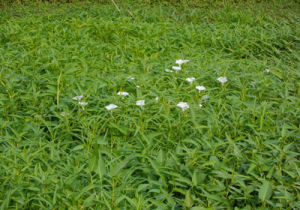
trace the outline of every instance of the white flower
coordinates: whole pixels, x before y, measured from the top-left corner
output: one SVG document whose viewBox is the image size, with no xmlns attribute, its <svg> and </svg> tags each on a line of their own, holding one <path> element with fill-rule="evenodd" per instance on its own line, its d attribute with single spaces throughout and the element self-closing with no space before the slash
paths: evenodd
<svg viewBox="0 0 300 210">
<path fill-rule="evenodd" d="M 111 110 L 117 108 L 118 106 L 114 104 L 111 104 L 104 107 L 108 110 Z"/>
<path fill-rule="evenodd" d="M 173 66 L 172 69 L 176 71 L 176 72 L 181 70 L 181 67 L 179 66 Z"/>
<path fill-rule="evenodd" d="M 180 66 L 185 63 L 189 62 L 189 60 L 185 60 L 179 59 L 177 61 L 176 59 L 176 64 L 180 65 Z"/>
<path fill-rule="evenodd" d="M 196 86 L 196 89 L 200 91 L 199 92 L 206 90 L 207 89 L 203 86 Z"/>
<path fill-rule="evenodd" d="M 177 104 L 177 107 L 179 107 L 183 110 L 181 111 L 184 111 L 189 108 L 189 105 L 185 102 L 181 102 Z"/>
<path fill-rule="evenodd" d="M 270 73 L 270 69 L 266 69 L 265 68 L 264 73 Z"/>
<path fill-rule="evenodd" d="M 222 85 L 227 82 L 227 77 L 220 77 L 217 79 L 221 84 L 222 82 Z"/>
<path fill-rule="evenodd" d="M 156 97 L 155 100 L 157 103 L 159 99 L 159 97 Z"/>
<path fill-rule="evenodd" d="M 194 77 L 190 77 L 192 78 L 187 78 L 186 81 L 188 81 L 192 86 L 192 84 L 195 79 Z"/>
<path fill-rule="evenodd" d="M 89 102 L 78 102 L 78 103 L 82 108 L 84 111 L 84 107 L 89 104 L 87 103 Z"/>
<path fill-rule="evenodd" d="M 136 105 L 138 106 L 142 106 L 141 107 L 145 105 L 145 100 L 138 100 L 137 102 L 136 100 Z"/>
<path fill-rule="evenodd" d="M 130 80 L 135 80 L 135 78 L 131 76 L 128 76 L 127 79 Z"/>
<path fill-rule="evenodd" d="M 135 87 L 140 88 L 140 86 L 138 85 Z"/>
<path fill-rule="evenodd" d="M 199 106 L 201 109 L 203 105 L 201 104 L 199 104 Z"/>
<path fill-rule="evenodd" d="M 71 99 L 79 101 L 83 98 L 83 95 L 79 95 L 81 96 L 76 96 Z"/>
<path fill-rule="evenodd" d="M 209 96 L 208 95 L 204 95 L 202 98 L 203 101 L 205 101 L 209 99 Z"/>
<path fill-rule="evenodd" d="M 130 94 L 127 92 L 121 92 L 121 91 L 117 93 L 118 95 L 123 96 L 128 96 Z"/>
<path fill-rule="evenodd" d="M 166 72 L 168 72 L 172 73 L 173 71 L 174 70 L 165 69 Z"/>
</svg>

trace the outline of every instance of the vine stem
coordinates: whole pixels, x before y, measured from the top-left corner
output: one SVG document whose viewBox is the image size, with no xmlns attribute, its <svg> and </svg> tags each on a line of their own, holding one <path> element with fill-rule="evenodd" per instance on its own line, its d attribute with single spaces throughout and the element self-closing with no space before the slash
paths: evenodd
<svg viewBox="0 0 300 210">
<path fill-rule="evenodd" d="M 114 5 L 118 11 L 119 13 L 120 11 L 120 10 L 117 4 L 116 4 L 114 0 L 111 0 Z"/>
</svg>

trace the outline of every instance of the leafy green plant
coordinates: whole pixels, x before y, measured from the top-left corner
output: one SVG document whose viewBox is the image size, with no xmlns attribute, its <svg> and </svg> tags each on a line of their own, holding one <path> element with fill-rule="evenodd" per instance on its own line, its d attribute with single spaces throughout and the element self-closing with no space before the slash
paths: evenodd
<svg viewBox="0 0 300 210">
<path fill-rule="evenodd" d="M 266 208 L 297 209 L 299 205 L 299 77 L 299 4 L 291 2 L 276 1 L 272 2 L 228 4 L 223 2 L 221 7 L 196 7 L 185 4 L 166 7 L 162 4 L 126 4 L 132 15 L 122 9 L 119 13 L 112 4 L 78 3 L 64 5 L 42 4 L 38 7 L 28 6 L 11 7 L 0 10 L 0 209 L 202 209 L 251 209 Z M 181 66 L 182 70 L 170 72 L 177 58 L 191 60 Z M 105 107 L 111 104 L 117 105 L 109 110 Z M 185 109 L 176 106 L 182 101 Z M 120 90 L 129 95 L 117 95 Z M 145 99 L 145 105 L 137 102 Z M 225 76 L 227 81 L 218 79 Z M 186 78 L 196 78 L 187 82 Z M 197 86 L 206 87 L 197 90 Z"/>
</svg>

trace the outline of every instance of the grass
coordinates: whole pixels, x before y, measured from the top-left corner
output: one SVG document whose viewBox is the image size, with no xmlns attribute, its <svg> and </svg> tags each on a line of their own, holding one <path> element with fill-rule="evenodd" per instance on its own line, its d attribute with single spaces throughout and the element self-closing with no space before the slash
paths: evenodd
<svg viewBox="0 0 300 210">
<path fill-rule="evenodd" d="M 123 10 L 119 14 L 112 4 L 78 3 L 59 6 L 43 3 L 40 7 L 22 6 L 1 9 L 0 15 L 0 209 L 234 209 L 298 209 L 300 205 L 299 130 L 300 117 L 299 62 L 299 6 L 296 2 L 274 1 L 258 3 L 225 4 L 217 7 L 198 7 L 129 4 L 133 17 Z M 177 73 L 164 72 L 166 68 L 171 68 L 178 58 L 191 60 Z M 84 110 L 71 98 L 81 94 L 88 103 Z M 181 101 L 189 103 L 189 109 L 183 112 L 176 105 Z M 215 79 L 224 75 L 229 80 L 223 86 Z M 115 104 L 119 107 L 110 112 L 103 108 L 109 104 Z M 136 101 L 144 99 L 146 104 L 142 108 L 135 105 Z M 199 93 L 194 87 L 203 84 L 207 89 Z M 130 96 L 119 97 L 117 91 L 128 91 Z M 188 76 L 197 78 L 191 86 L 186 80 Z M 136 80 L 128 81 L 128 76 L 133 76 Z"/>
</svg>

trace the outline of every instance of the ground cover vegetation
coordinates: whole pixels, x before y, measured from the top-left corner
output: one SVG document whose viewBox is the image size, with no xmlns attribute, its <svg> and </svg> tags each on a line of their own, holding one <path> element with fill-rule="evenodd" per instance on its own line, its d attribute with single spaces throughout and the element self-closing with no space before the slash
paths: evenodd
<svg viewBox="0 0 300 210">
<path fill-rule="evenodd" d="M 295 1 L 219 1 L 214 5 L 207 1 L 202 4 L 180 3 L 169 4 L 154 2 L 118 4 L 120 13 L 110 1 L 105 3 L 86 2 L 58 5 L 45 2 L 35 5 L 3 7 L 0 11 L 0 209 L 217 209 L 296 209 L 300 207 L 299 128 L 300 117 L 299 104 L 299 21 L 299 4 Z"/>
</svg>

